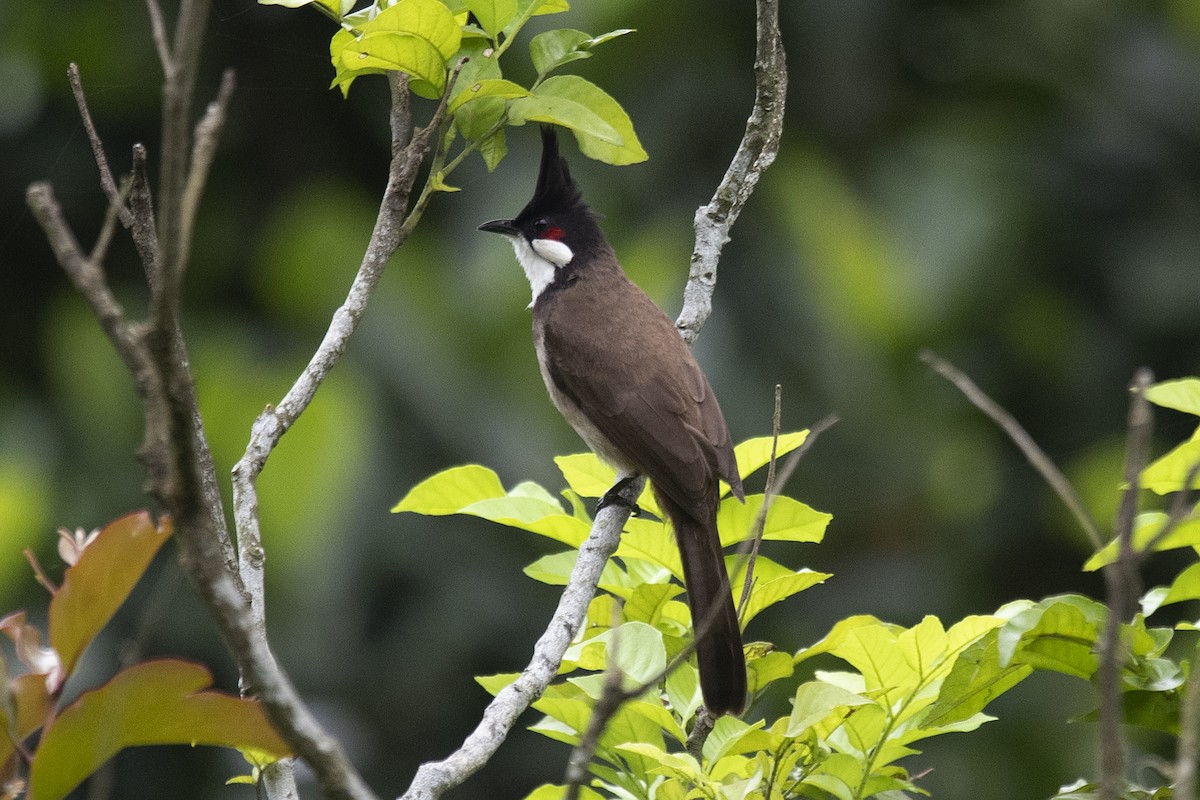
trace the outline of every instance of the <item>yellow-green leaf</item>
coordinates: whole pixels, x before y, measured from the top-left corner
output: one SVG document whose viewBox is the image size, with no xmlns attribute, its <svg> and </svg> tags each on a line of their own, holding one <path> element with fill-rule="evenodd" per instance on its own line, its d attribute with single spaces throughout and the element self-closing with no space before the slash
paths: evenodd
<svg viewBox="0 0 1200 800">
<path fill-rule="evenodd" d="M 383 70 L 392 70 L 406 73 L 413 78 L 409 84 L 411 91 L 420 96 L 432 99 L 439 97 L 444 88 L 446 75 L 445 61 L 435 45 L 428 40 L 416 34 L 402 31 L 380 31 L 376 32 L 366 32 L 352 43 L 347 43 L 340 53 L 342 74 L 349 76 Z"/>
<path fill-rule="evenodd" d="M 501 32 L 517 14 L 517 0 L 466 0 L 466 7 L 474 14 L 480 25 L 490 36 L 494 37 Z"/>
<path fill-rule="evenodd" d="M 479 99 L 489 97 L 504 99 L 512 99 L 527 96 L 530 91 L 515 83 L 504 79 L 492 78 L 480 80 L 464 86 L 456 92 L 454 98 L 448 106 L 448 112 L 453 114 L 466 103 Z"/>
<path fill-rule="evenodd" d="M 479 501 L 506 495 L 504 488 L 495 472 L 481 465 L 467 465 L 448 469 L 434 475 L 414 486 L 401 501 L 391 509 L 393 513 L 406 511 L 429 515 L 444 515 L 460 513 L 463 508 Z"/>
<path fill-rule="evenodd" d="M 462 31 L 449 8 L 439 0 L 400 0 L 395 4 L 384 9 L 362 28 L 364 34 L 387 32 L 408 33 L 426 40 L 438 50 L 444 62 L 449 60 L 459 49 L 462 38 Z"/>
<path fill-rule="evenodd" d="M 1147 466 L 1140 476 L 1141 486 L 1161 495 L 1182 490 L 1186 488 L 1194 489 L 1200 487 L 1200 475 L 1193 479 L 1190 487 L 1183 486 L 1189 472 L 1200 460 L 1200 427 L 1193 436 Z"/>
<path fill-rule="evenodd" d="M 1145 397 L 1151 402 L 1162 407 L 1170 408 L 1194 415 L 1200 416 L 1200 378 L 1194 377 L 1162 382 L 1149 387 L 1145 393 Z"/>
<path fill-rule="evenodd" d="M 781 494 L 773 499 L 764 526 L 763 539 L 769 541 L 820 542 L 823 538 L 825 530 L 832 518 L 830 514 L 817 511 L 803 503 Z M 734 498 L 727 498 L 719 505 L 718 522 L 722 545 L 727 546 L 741 542 L 750 537 L 764 499 L 764 494 L 747 496 L 745 504 Z"/>
<path fill-rule="evenodd" d="M 1187 547 L 1200 547 L 1200 517 L 1193 517 L 1178 524 L 1171 532 L 1156 543 L 1154 548 L 1156 552 Z M 1153 511 L 1140 514 L 1136 517 L 1131 545 L 1135 552 L 1141 552 L 1155 539 L 1165 526 L 1168 517 L 1164 512 Z M 1083 568 L 1086 571 L 1094 571 L 1116 561 L 1119 549 L 1119 543 L 1115 538 L 1086 561 Z"/>
<path fill-rule="evenodd" d="M 744 479 L 769 463 L 771 456 L 773 437 L 766 436 L 749 439 L 735 446 L 734 450 L 740 476 Z M 780 434 L 776 451 L 777 460 L 799 447 L 808 438 L 809 430 Z"/>
<path fill-rule="evenodd" d="M 750 597 L 741 615 L 743 623 L 747 623 L 768 607 L 827 580 L 832 574 L 804 569 L 793 571 L 761 555 L 755 560 L 755 570 Z M 746 561 L 734 555 L 726 558 L 735 597 L 739 597 L 745 580 Z"/>
<path fill-rule="evenodd" d="M 840 718 L 844 718 L 851 708 L 873 703 L 869 699 L 858 694 L 850 692 L 838 686 L 818 680 L 805 683 L 799 686 L 794 696 L 791 715 L 787 723 L 786 736 L 797 737 L 816 724 L 840 711 Z"/>
<path fill-rule="evenodd" d="M 525 120 L 548 122 L 561 125 L 572 130 L 582 152 L 590 158 L 614 165 L 624 165 L 642 162 L 648 158 L 637 137 L 629 116 L 617 101 L 598 86 L 576 75 L 555 75 L 542 82 L 533 96 L 513 101 L 510 106 L 510 115 L 516 125 Z"/>
</svg>

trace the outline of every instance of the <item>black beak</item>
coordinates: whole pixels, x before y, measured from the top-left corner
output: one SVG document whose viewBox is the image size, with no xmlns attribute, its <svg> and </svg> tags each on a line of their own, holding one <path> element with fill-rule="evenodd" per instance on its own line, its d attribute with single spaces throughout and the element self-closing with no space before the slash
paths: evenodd
<svg viewBox="0 0 1200 800">
<path fill-rule="evenodd" d="M 479 226 L 477 230 L 512 236 L 517 236 L 520 232 L 511 219 L 498 219 L 486 222 Z"/>
</svg>

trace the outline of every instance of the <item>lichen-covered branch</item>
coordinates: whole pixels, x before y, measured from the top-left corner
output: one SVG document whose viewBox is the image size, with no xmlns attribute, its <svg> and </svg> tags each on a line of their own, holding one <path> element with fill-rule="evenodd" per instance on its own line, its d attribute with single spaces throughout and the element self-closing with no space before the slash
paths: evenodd
<svg viewBox="0 0 1200 800">
<path fill-rule="evenodd" d="M 711 312 L 713 294 L 716 285 L 718 265 L 723 248 L 730 238 L 730 231 L 765 170 L 773 163 L 778 152 L 783 126 L 787 83 L 786 60 L 779 24 L 779 0 L 758 0 L 756 7 L 755 99 L 742 140 L 723 178 L 709 203 L 697 209 L 694 220 L 695 244 L 691 258 L 689 276 L 684 291 L 684 304 L 676 324 L 685 340 L 691 345 Z"/>
</svg>

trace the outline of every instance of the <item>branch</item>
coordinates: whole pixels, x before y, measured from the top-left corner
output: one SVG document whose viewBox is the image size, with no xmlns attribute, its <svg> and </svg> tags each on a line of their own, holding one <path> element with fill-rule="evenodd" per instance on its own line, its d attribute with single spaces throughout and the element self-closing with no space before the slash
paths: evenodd
<svg viewBox="0 0 1200 800">
<path fill-rule="evenodd" d="M 82 86 L 80 71 L 78 65 L 73 62 L 68 65 L 68 78 L 84 128 L 87 134 L 100 175 L 101 186 L 111 203 L 117 205 L 121 222 L 127 228 L 131 225 L 132 219 L 128 210 L 124 207 L 124 203 L 116 203 L 118 195 L 118 187 L 109 166 L 102 142 L 94 125 Z"/>
<path fill-rule="evenodd" d="M 401 73 L 388 73 L 392 97 L 390 116 L 392 152 L 388 179 L 370 239 L 343 304 L 334 313 L 323 340 L 300 375 L 277 405 L 267 407 L 253 423 L 247 449 L 232 471 L 235 526 L 237 530 L 239 575 L 251 599 L 246 622 L 264 642 L 266 637 L 264 575 L 265 552 L 262 545 L 258 514 L 257 480 L 272 450 L 314 399 L 318 389 L 339 360 L 362 317 L 390 258 L 413 230 L 404 214 L 420 168 L 445 117 L 445 97 L 430 123 L 413 135 L 409 105 L 408 78 Z M 368 798 L 373 796 L 336 741 L 316 722 L 292 687 L 283 680 L 282 673 L 267 675 L 267 681 L 244 669 L 243 675 L 262 699 L 276 727 L 314 771 L 325 793 L 331 797 Z M 447 97 L 460 67 L 460 63 L 446 89 Z M 254 655 L 243 651 L 239 662 Z"/>
<path fill-rule="evenodd" d="M 180 210 L 181 215 L 179 252 L 181 262 L 186 263 L 190 255 L 190 248 L 196 216 L 215 153 L 228 106 L 235 86 L 234 70 L 225 69 L 217 96 L 207 107 L 204 114 L 195 127 L 191 158 L 191 165 L 184 186 Z"/>
<path fill-rule="evenodd" d="M 1179 715 L 1179 730 L 1176 759 L 1174 796 L 1184 799 L 1196 797 L 1197 779 L 1197 759 L 1200 752 L 1200 669 L 1196 669 L 1196 665 L 1200 663 L 1200 645 L 1198 643 L 1193 660 L 1191 671 L 1184 686 Z"/>
<path fill-rule="evenodd" d="M 579 555 L 556 609 L 545 631 L 536 643 L 531 661 L 517 679 L 499 692 L 484 711 L 480 723 L 457 750 L 444 760 L 422 764 L 402 800 L 433 800 L 460 784 L 486 764 L 505 739 L 518 718 L 542 693 L 556 675 L 563 656 L 582 624 L 603 568 L 619 543 L 621 531 L 628 517 L 629 508 L 613 503 L 597 513 L 588 537 L 580 547 Z M 638 479 L 626 486 L 620 493 L 633 504 L 644 488 L 644 479 Z"/>
<path fill-rule="evenodd" d="M 951 364 L 928 349 L 923 349 L 919 356 L 921 360 L 953 384 L 972 404 L 998 424 L 1060 498 L 1074 516 L 1096 550 L 1102 547 L 1105 541 L 1096 523 L 1065 476 L 1017 421 L 1004 409 L 979 388 L 971 379 Z"/>
<path fill-rule="evenodd" d="M 688 280 L 684 290 L 684 305 L 676 324 L 685 340 L 691 345 L 710 313 L 721 251 L 730 238 L 730 231 L 762 175 L 776 158 L 783 127 L 787 80 L 785 54 L 779 24 L 779 0 L 757 0 L 755 79 L 756 89 L 754 104 L 741 143 L 722 180 L 709 203 L 697 209 L 694 220 L 695 240 Z"/>
<path fill-rule="evenodd" d="M 1150 371 L 1142 367 L 1134 376 L 1127 422 L 1125 476 L 1126 486 L 1117 517 L 1118 559 L 1104 568 L 1108 611 L 1102 635 L 1097 678 L 1100 697 L 1099 717 L 1100 727 L 1100 765 L 1101 777 L 1098 796 L 1101 800 L 1116 800 L 1121 795 L 1125 756 L 1121 728 L 1123 713 L 1120 672 L 1125 659 L 1125 645 L 1119 626 L 1129 615 L 1133 600 L 1138 594 L 1137 558 L 1132 547 L 1132 536 L 1137 509 L 1141 474 L 1147 462 L 1153 422 L 1149 402 L 1144 393 L 1154 380 Z"/>
</svg>

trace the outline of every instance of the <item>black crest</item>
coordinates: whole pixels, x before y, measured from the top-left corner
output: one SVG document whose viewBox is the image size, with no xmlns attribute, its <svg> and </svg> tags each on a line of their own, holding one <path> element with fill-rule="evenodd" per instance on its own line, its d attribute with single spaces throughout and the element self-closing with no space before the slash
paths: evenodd
<svg viewBox="0 0 1200 800">
<path fill-rule="evenodd" d="M 556 131 L 553 126 L 543 125 L 541 129 L 543 147 L 539 173 L 533 197 L 521 213 L 519 219 L 525 219 L 537 215 L 559 213 L 573 210 L 584 206 L 580 191 L 572 180 L 566 160 L 560 155 Z"/>
</svg>

